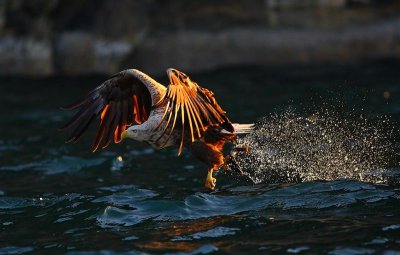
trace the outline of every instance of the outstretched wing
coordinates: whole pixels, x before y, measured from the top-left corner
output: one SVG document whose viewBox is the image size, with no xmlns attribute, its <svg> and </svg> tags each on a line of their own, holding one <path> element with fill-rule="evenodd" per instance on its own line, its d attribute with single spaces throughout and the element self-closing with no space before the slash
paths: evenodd
<svg viewBox="0 0 400 255">
<path fill-rule="evenodd" d="M 118 73 L 90 92 L 82 99 L 70 105 L 62 108 L 68 110 L 78 110 L 71 120 L 59 129 L 65 130 L 74 128 L 70 136 L 66 142 L 77 142 L 95 119 L 100 117 L 100 123 L 98 127 L 92 147 L 92 151 L 96 151 L 100 147 L 104 148 L 108 146 L 112 140 L 117 143 L 121 141 L 121 133 L 125 130 L 127 126 L 134 124 L 139 124 L 147 120 L 151 110 L 152 104 L 152 98 L 148 88 L 143 81 L 136 73 L 130 70 L 126 70 Z"/>
<path fill-rule="evenodd" d="M 206 89 L 201 87 L 196 83 L 190 80 L 186 74 L 174 69 L 170 69 L 167 71 L 170 80 L 170 84 L 167 88 L 165 96 L 161 99 L 160 103 L 166 100 L 167 106 L 162 118 L 157 128 L 163 128 L 160 138 L 165 135 L 169 136 L 164 143 L 167 143 L 177 123 L 182 129 L 181 141 L 178 154 L 181 153 L 184 140 L 186 127 L 189 127 L 191 140 L 192 142 L 196 139 L 201 137 L 208 127 L 213 126 L 220 126 L 230 132 L 234 132 L 234 129 L 230 121 L 215 99 L 212 92 Z M 161 127 L 165 119 L 166 121 L 163 127 Z M 169 130 L 169 134 L 165 134 L 167 130 Z"/>
</svg>

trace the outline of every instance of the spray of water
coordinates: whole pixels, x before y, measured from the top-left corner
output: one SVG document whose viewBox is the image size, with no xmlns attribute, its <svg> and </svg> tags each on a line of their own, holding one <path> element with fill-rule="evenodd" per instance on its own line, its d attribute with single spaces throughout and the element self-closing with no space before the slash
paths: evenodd
<svg viewBox="0 0 400 255">
<path fill-rule="evenodd" d="M 387 117 L 381 117 L 377 120 L 371 121 L 361 115 L 355 115 L 344 117 L 336 113 L 324 110 L 305 117 L 290 110 L 282 114 L 277 114 L 264 118 L 257 126 L 254 132 L 239 140 L 239 144 L 248 144 L 250 149 L 249 153 L 238 153 L 235 158 L 237 164 L 246 176 L 256 183 L 265 182 L 293 182 L 319 180 L 332 180 L 340 178 L 348 178 L 377 183 L 385 182 L 384 174 L 375 174 L 390 167 L 395 154 L 392 140 L 393 130 L 392 125 Z"/>
</svg>

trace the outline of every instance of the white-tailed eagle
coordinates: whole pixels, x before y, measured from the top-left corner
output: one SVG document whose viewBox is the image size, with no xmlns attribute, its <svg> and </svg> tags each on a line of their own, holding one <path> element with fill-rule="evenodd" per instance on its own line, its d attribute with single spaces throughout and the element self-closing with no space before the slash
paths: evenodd
<svg viewBox="0 0 400 255">
<path fill-rule="evenodd" d="M 127 69 L 116 74 L 90 92 L 82 99 L 77 102 L 63 108 L 69 110 L 77 110 L 77 112 L 68 123 L 63 126 L 61 130 L 73 129 L 67 142 L 77 142 L 93 121 L 99 117 L 100 121 L 92 147 L 92 151 L 107 147 L 113 140 L 116 144 L 125 138 L 131 138 L 138 141 L 146 142 L 157 149 L 173 146 L 179 146 L 178 155 L 180 155 L 183 147 L 188 148 L 194 156 L 209 166 L 208 174 L 204 185 L 211 190 L 215 188 L 216 179 L 212 176 L 213 172 L 225 164 L 227 158 L 222 154 L 223 147 L 226 142 L 235 142 L 237 134 L 249 133 L 253 129 L 253 124 L 232 124 L 225 112 L 219 105 L 211 91 L 201 87 L 190 79 L 187 75 L 175 69 L 167 69 L 170 84 L 166 87 L 142 72 L 134 69 Z"/>
</svg>

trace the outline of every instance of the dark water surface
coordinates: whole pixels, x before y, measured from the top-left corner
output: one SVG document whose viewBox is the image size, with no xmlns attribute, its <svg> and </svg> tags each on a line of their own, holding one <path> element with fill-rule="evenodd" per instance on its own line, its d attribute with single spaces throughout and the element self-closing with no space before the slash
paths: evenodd
<svg viewBox="0 0 400 255">
<path fill-rule="evenodd" d="M 56 129 L 70 117 L 71 113 L 59 111 L 58 107 L 72 101 L 102 81 L 104 77 L 84 78 L 21 79 L 1 78 L 0 141 L 0 254 L 151 254 L 155 253 L 184 254 L 230 254 L 234 253 L 279 254 L 383 254 L 400 254 L 400 185 L 395 176 L 388 182 L 364 182 L 354 179 L 318 180 L 295 183 L 273 183 L 267 179 L 254 183 L 247 177 L 218 173 L 217 191 L 207 192 L 203 187 L 206 169 L 186 152 L 178 159 L 175 149 L 155 151 L 142 144 L 126 141 L 94 154 L 89 150 L 93 132 L 83 138 L 78 144 L 72 145 L 63 142 L 67 135 L 58 133 Z M 360 112 L 372 120 L 385 114 L 396 124 L 400 118 L 400 63 L 376 63 L 359 66 L 295 67 L 271 69 L 265 68 L 236 68 L 191 76 L 199 84 L 212 89 L 233 120 L 249 122 L 272 113 L 285 112 L 289 106 L 303 116 L 322 107 L 341 105 L 341 111 Z M 392 152 L 379 170 L 397 175 L 399 171 L 398 150 L 398 126 L 391 124 L 391 136 L 384 136 L 391 140 Z"/>
</svg>

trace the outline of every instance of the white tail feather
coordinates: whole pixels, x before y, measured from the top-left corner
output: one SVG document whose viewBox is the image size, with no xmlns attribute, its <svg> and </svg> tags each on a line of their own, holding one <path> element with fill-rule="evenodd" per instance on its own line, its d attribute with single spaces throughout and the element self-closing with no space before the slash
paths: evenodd
<svg viewBox="0 0 400 255">
<path fill-rule="evenodd" d="M 254 129 L 254 124 L 241 124 L 235 123 L 231 125 L 234 127 L 234 132 L 237 134 L 244 134 L 251 133 Z M 221 133 L 230 134 L 232 134 L 233 133 L 223 129 L 222 128 Z"/>
<path fill-rule="evenodd" d="M 252 132 L 254 129 L 254 124 L 241 124 L 236 123 L 232 124 L 234 128 L 236 133 L 239 134 L 246 134 Z"/>
</svg>

